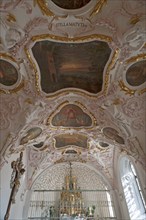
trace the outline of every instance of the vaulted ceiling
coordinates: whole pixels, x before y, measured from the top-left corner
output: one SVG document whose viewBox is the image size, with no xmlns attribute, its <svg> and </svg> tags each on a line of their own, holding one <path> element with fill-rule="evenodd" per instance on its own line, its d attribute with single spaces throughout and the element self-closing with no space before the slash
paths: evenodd
<svg viewBox="0 0 146 220">
<path fill-rule="evenodd" d="M 116 0 L 65 0 L 61 1 L 55 0 L 18 0 L 10 1 L 1 0 L 0 5 L 1 17 L 0 24 L 1 28 L 0 43 L 0 73 L 1 95 L 1 143 L 2 166 L 7 158 L 22 151 L 27 152 L 29 172 L 28 179 L 32 181 L 37 175 L 50 166 L 67 162 L 87 164 L 102 173 L 113 186 L 114 172 L 114 164 L 121 153 L 131 156 L 144 167 L 145 161 L 145 126 L 146 58 L 146 44 L 145 40 L 146 32 L 145 22 L 146 18 L 146 7 L 145 0 L 134 1 Z"/>
</svg>

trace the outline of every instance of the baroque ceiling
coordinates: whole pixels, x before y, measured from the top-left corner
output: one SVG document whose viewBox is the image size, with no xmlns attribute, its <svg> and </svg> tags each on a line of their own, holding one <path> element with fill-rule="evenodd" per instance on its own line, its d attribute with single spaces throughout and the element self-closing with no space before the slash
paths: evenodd
<svg viewBox="0 0 146 220">
<path fill-rule="evenodd" d="M 119 0 L 66 0 L 62 1 L 56 0 L 0 0 L 0 7 L 1 16 L 0 23 L 1 30 L 0 34 L 0 69 L 1 101 L 1 137 L 0 148 L 2 157 L 1 168 L 10 156 L 22 151 L 26 152 L 29 166 L 28 181 L 30 185 L 39 173 L 53 165 L 62 167 L 62 163 L 66 164 L 70 161 L 74 164 L 82 163 L 81 170 L 84 165 L 88 165 L 99 171 L 113 186 L 114 182 L 114 163 L 122 153 L 131 157 L 145 167 L 145 132 L 146 126 L 145 122 L 146 62 L 146 44 L 145 40 L 146 32 L 146 7 L 145 0 L 135 0 L 131 1 Z M 78 165 L 74 166 L 77 171 Z"/>
</svg>

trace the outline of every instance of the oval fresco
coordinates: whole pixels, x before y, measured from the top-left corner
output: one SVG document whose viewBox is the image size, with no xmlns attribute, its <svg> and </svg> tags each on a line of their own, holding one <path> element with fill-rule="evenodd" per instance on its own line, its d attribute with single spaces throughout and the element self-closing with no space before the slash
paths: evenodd
<svg viewBox="0 0 146 220">
<path fill-rule="evenodd" d="M 106 148 L 110 145 L 107 143 L 103 142 L 99 142 L 99 144 L 102 148 Z"/>
<path fill-rule="evenodd" d="M 20 144 L 24 144 L 31 140 L 35 139 L 37 137 L 41 134 L 42 130 L 40 127 L 34 127 L 28 130 L 26 135 L 23 137 L 22 138 L 20 142 Z"/>
<path fill-rule="evenodd" d="M 65 151 L 65 154 L 77 154 L 77 151 L 72 149 L 69 149 Z"/>
<path fill-rule="evenodd" d="M 15 84 L 17 82 L 18 78 L 18 73 L 16 68 L 9 62 L 5 60 L 1 59 L 0 60 L 0 83 L 4 85 L 5 86 L 11 86 Z"/>
<path fill-rule="evenodd" d="M 129 84 L 129 85 L 134 86 L 139 86 L 145 82 L 146 82 L 146 60 L 141 60 L 143 61 L 140 61 L 136 63 L 129 67 L 129 68 L 126 73 L 126 79 Z"/>
<path fill-rule="evenodd" d="M 64 9 L 78 9 L 83 7 L 91 1 L 92 0 L 52 0 L 52 2 L 53 2 L 58 6 Z"/>
<path fill-rule="evenodd" d="M 105 127 L 103 130 L 104 135 L 109 138 L 115 141 L 120 144 L 124 144 L 125 143 L 124 139 L 120 136 L 119 137 L 118 131 L 111 127 Z"/>
<path fill-rule="evenodd" d="M 86 149 L 88 148 L 87 139 L 87 137 L 83 135 L 79 134 L 61 134 L 63 135 L 59 135 L 54 138 L 55 140 L 55 147 L 59 149 L 62 148 L 70 146 L 74 146 Z"/>
<path fill-rule="evenodd" d="M 41 142 L 37 144 L 32 145 L 36 148 L 39 149 L 44 145 L 44 142 Z"/>
<path fill-rule="evenodd" d="M 69 104 L 65 106 L 53 117 L 52 121 L 52 125 L 55 126 L 72 127 L 79 127 L 86 126 L 88 127 L 92 125 L 92 120 L 90 116 L 84 112 L 83 111 L 81 108 L 76 105 L 72 104 Z"/>
</svg>

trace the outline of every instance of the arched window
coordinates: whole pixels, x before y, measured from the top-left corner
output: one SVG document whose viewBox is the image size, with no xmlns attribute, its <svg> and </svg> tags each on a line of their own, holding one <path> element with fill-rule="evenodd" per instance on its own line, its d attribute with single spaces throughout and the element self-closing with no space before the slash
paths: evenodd
<svg viewBox="0 0 146 220">
<path fill-rule="evenodd" d="M 108 189 L 106 193 L 108 206 L 109 212 L 109 216 L 112 218 L 116 217 L 115 216 L 113 206 L 113 202 L 112 202 L 110 193 L 108 191 Z"/>
<path fill-rule="evenodd" d="M 145 220 L 146 218 L 146 205 L 141 189 L 136 172 L 134 167 L 130 160 L 127 158 L 122 158 L 120 165 L 120 170 L 121 180 L 125 197 L 126 203 L 128 208 L 129 214 L 131 220 Z"/>
</svg>

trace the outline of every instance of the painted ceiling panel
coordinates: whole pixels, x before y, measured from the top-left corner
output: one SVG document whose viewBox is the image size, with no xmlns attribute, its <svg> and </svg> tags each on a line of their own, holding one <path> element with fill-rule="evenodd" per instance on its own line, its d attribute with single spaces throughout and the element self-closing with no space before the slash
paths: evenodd
<svg viewBox="0 0 146 220">
<path fill-rule="evenodd" d="M 146 60 L 142 60 L 142 61 L 137 62 L 130 66 L 128 70 L 127 69 L 126 78 L 127 82 L 132 86 L 139 86 L 145 82 L 146 82 Z"/>
<path fill-rule="evenodd" d="M 72 127 L 79 127 L 86 126 L 88 127 L 92 125 L 92 121 L 91 117 L 84 112 L 83 111 L 82 109 L 75 105 L 71 104 L 69 104 L 62 108 L 60 112 L 55 115 L 52 120 L 52 125 L 55 126 Z"/>
<path fill-rule="evenodd" d="M 17 82 L 18 78 L 18 73 L 16 69 L 12 64 L 5 60 L 0 59 L 0 83 L 6 86 L 11 86 Z"/>
<path fill-rule="evenodd" d="M 87 141 L 87 137 L 83 135 L 79 134 L 61 134 L 63 135 L 59 135 L 55 137 L 55 147 L 57 148 L 61 148 L 70 146 L 74 146 L 83 148 L 87 149 L 88 147 Z"/>
<path fill-rule="evenodd" d="M 62 89 L 71 88 L 75 88 L 84 90 L 91 93 L 95 94 L 99 93 L 102 89 L 103 79 L 103 72 L 106 64 L 109 59 L 111 53 L 111 49 L 109 47 L 107 43 L 100 41 L 95 41 L 83 43 L 76 43 L 78 44 L 70 43 L 61 43 L 53 42 L 45 40 L 45 41 L 36 42 L 32 49 L 33 54 L 38 64 L 40 70 L 41 80 L 41 86 L 42 90 L 46 93 L 52 93 Z"/>
</svg>

